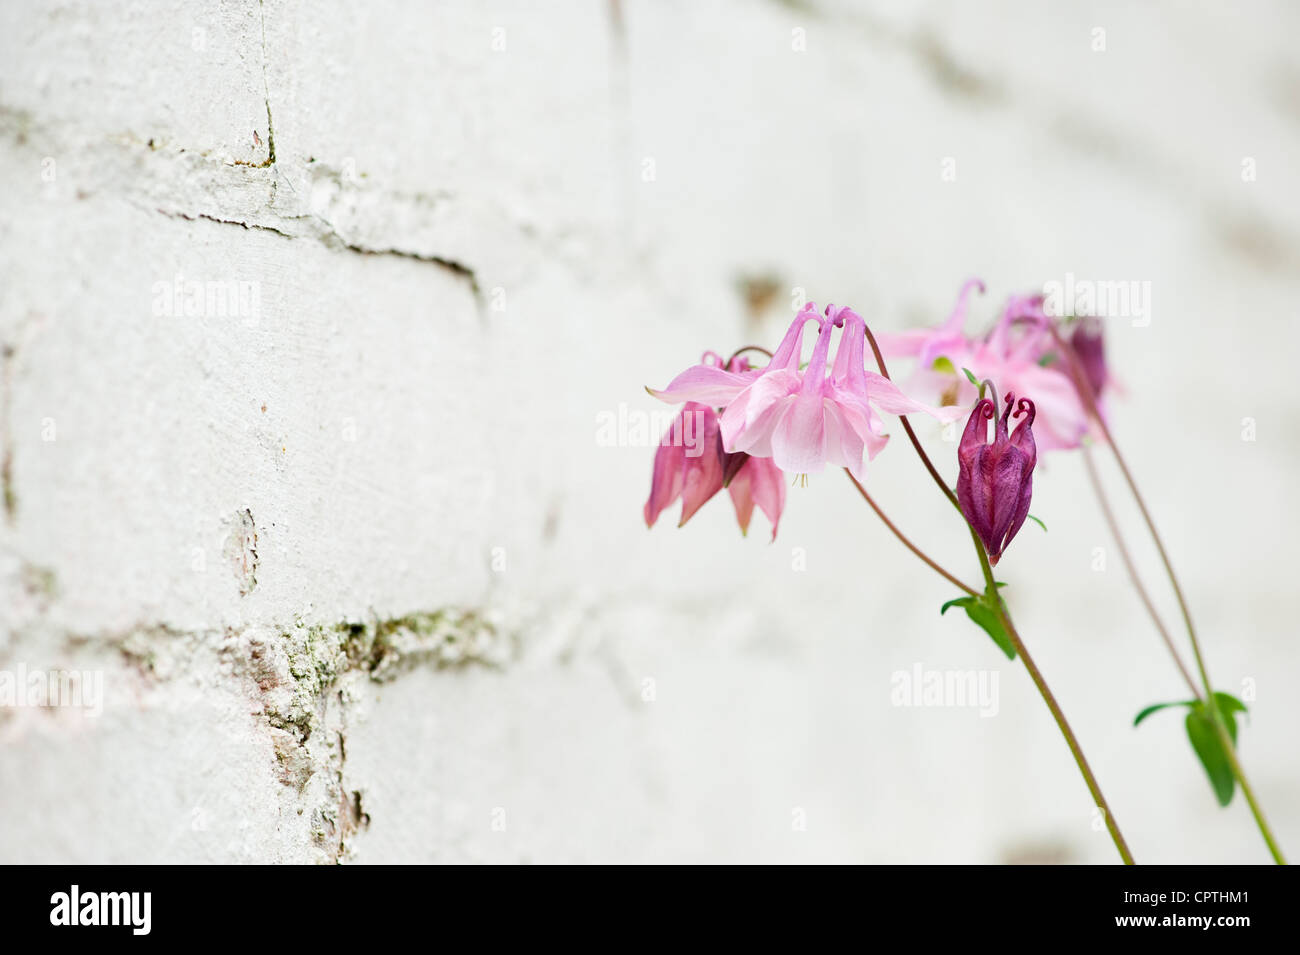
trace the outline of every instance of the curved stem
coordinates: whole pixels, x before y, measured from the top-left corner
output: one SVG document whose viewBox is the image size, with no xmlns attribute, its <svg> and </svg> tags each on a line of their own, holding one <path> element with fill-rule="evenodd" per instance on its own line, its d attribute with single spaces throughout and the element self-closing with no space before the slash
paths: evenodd
<svg viewBox="0 0 1300 955">
<path fill-rule="evenodd" d="M 1214 704 L 1214 693 L 1198 637 L 1180 584 L 1148 508 L 1099 408 L 1096 395 L 1076 351 L 1062 337 L 1053 321 L 1047 325 L 1054 342 L 1070 364 L 1070 376 L 1077 392 L 1083 399 L 1090 417 L 1095 421 L 1108 444 L 1144 520 L 1158 552 L 1178 603 L 1192 648 L 1213 723 L 1237 783 L 1241 786 L 1258 828 L 1275 862 L 1284 866 L 1286 862 L 1249 784 L 1235 752 L 1235 747 L 1218 706 Z"/>
<path fill-rule="evenodd" d="M 1102 513 L 1136 591 L 1193 695 L 1198 700 L 1202 699 L 1201 692 L 1184 663 L 1166 627 L 1142 582 L 1126 545 L 1115 517 L 1107 499 L 1088 446 L 1084 444 L 1081 449 L 1086 468 Z"/>
<path fill-rule="evenodd" d="M 950 582 L 969 595 L 979 597 L 980 593 L 964 583 L 943 568 L 908 539 L 901 531 L 886 515 L 863 486 L 846 468 L 845 473 L 866 501 L 882 521 L 905 546 L 930 567 Z"/>
<path fill-rule="evenodd" d="M 971 536 L 979 557 L 988 592 L 996 602 L 996 610 L 1006 632 L 1066 741 L 1097 807 L 1101 811 L 1111 837 L 1125 865 L 1134 865 L 1135 862 L 1083 752 L 1059 705 L 1013 624 L 1003 602 L 999 596 L 988 557 L 974 529 L 970 528 Z"/>
<path fill-rule="evenodd" d="M 770 361 L 773 356 L 772 352 L 762 346 L 750 345 L 736 350 L 728 359 L 725 367 L 729 368 L 731 364 L 737 357 L 746 352 L 753 351 L 763 353 Z"/>
</svg>

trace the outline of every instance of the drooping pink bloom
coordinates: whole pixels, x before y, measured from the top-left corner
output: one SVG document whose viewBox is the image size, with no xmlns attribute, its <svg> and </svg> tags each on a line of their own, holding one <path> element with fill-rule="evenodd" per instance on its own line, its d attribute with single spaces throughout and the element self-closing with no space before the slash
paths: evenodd
<svg viewBox="0 0 1300 955">
<path fill-rule="evenodd" d="M 957 497 L 962 512 L 983 543 L 994 566 L 1026 520 L 1032 494 L 1032 475 L 1036 462 L 1036 448 L 1032 427 L 1036 416 L 1035 402 L 1021 397 L 1017 403 L 1014 393 L 1007 393 L 1005 408 L 996 423 L 993 442 L 988 444 L 988 421 L 998 416 L 996 391 L 992 397 L 979 400 L 969 418 L 958 448 L 959 470 Z M 1024 417 L 1013 433 L 1009 431 L 1012 416 Z"/>
<path fill-rule="evenodd" d="M 823 315 L 810 302 L 795 318 L 768 365 L 762 369 L 737 373 L 691 369 L 676 377 L 664 391 L 650 391 L 665 401 L 706 401 L 726 406 L 721 418 L 722 443 L 726 450 L 772 459 L 782 472 L 817 473 L 829 464 L 848 468 L 860 480 L 866 462 L 882 449 L 887 439 L 878 410 L 895 414 L 924 413 L 949 422 L 964 413 L 961 409 L 937 409 L 909 399 L 888 379 L 864 368 L 865 322 L 851 309 L 828 306 Z M 809 321 L 818 323 L 818 334 L 808 366 L 800 368 L 804 330 Z M 835 328 L 843 328 L 833 367 L 828 369 L 831 340 Z"/>
<path fill-rule="evenodd" d="M 713 409 L 703 404 L 688 401 L 678 417 L 662 437 L 655 456 L 650 494 L 643 510 L 647 526 L 653 526 L 662 511 L 680 498 L 683 503 L 678 527 L 684 525 L 698 509 L 723 487 L 724 464 L 717 416 Z"/>
<path fill-rule="evenodd" d="M 992 329 L 984 337 L 967 337 L 963 331 L 969 290 L 983 285 L 972 279 L 965 284 L 951 317 L 939 328 L 878 338 L 887 357 L 917 356 L 918 362 L 910 384 L 914 391 L 931 390 L 942 395 L 943 403 L 969 407 L 979 392 L 962 371 L 967 369 L 980 381 L 989 380 L 1005 391 L 1034 395 L 1038 414 L 1038 446 L 1044 450 L 1077 448 L 1090 427 L 1086 407 L 1056 349 L 1041 295 L 1012 296 Z"/>
<path fill-rule="evenodd" d="M 654 525 L 662 511 L 681 498 L 682 508 L 678 526 L 682 526 L 710 499 L 724 487 L 728 488 L 742 533 L 747 533 L 755 506 L 762 510 L 772 524 L 774 540 L 785 503 L 786 489 L 784 476 L 770 460 L 752 458 L 748 455 L 727 453 L 723 449 L 717 413 L 709 405 L 692 401 L 685 404 L 681 413 L 665 433 L 656 451 L 650 494 L 644 507 L 644 515 L 648 528 Z M 723 360 L 714 353 L 706 353 L 702 367 L 721 369 Z M 741 374 L 748 366 L 742 357 L 731 362 L 732 373 Z"/>
</svg>

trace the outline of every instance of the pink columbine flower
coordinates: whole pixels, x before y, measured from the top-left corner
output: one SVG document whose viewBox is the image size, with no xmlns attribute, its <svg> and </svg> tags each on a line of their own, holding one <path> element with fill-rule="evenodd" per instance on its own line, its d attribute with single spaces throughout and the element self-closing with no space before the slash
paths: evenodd
<svg viewBox="0 0 1300 955">
<path fill-rule="evenodd" d="M 1042 295 L 1012 296 L 994 327 L 984 337 L 967 337 L 963 330 L 970 290 L 984 285 L 973 279 L 964 284 L 950 318 L 939 328 L 878 337 L 886 357 L 916 357 L 918 362 L 912 382 L 913 388 L 931 388 L 942 395 L 944 403 L 966 407 L 977 398 L 977 389 L 961 371 L 968 368 L 978 380 L 990 380 L 1007 392 L 1034 394 L 1037 411 L 1038 446 L 1044 450 L 1077 448 L 1090 425 L 1086 408 L 1064 363 L 1056 352 L 1050 326 L 1051 318 L 1044 312 Z"/>
<path fill-rule="evenodd" d="M 650 392 L 668 402 L 694 401 L 726 406 L 720 420 L 723 449 L 771 459 L 782 472 L 817 473 L 827 464 L 844 467 L 861 480 L 865 464 L 883 448 L 887 439 L 878 411 L 896 414 L 924 413 L 946 422 L 963 415 L 961 408 L 937 409 L 909 399 L 888 379 L 864 368 L 865 322 L 850 308 L 828 306 L 823 314 L 810 302 L 795 318 L 766 368 L 734 372 L 716 367 L 687 369 L 664 390 Z M 803 334 L 809 321 L 818 323 L 818 334 L 808 366 L 800 368 Z M 827 366 L 834 329 L 843 328 L 832 368 Z"/>
<path fill-rule="evenodd" d="M 742 533 L 747 533 L 755 505 L 767 516 L 772 525 L 772 538 L 775 539 L 786 496 L 785 477 L 772 461 L 723 451 L 717 412 L 707 404 L 689 401 L 663 436 L 655 455 L 650 494 L 643 509 L 647 527 L 654 526 L 661 512 L 680 498 L 682 505 L 679 527 L 683 525 L 710 499 L 725 486 L 729 491 Z M 706 353 L 703 366 L 722 370 L 722 359 L 713 353 Z M 731 362 L 732 373 L 741 374 L 748 366 L 742 357 Z"/>
<path fill-rule="evenodd" d="M 1027 398 L 1016 399 L 1014 394 L 1007 392 L 1005 409 L 996 423 L 993 442 L 989 445 L 987 421 L 997 416 L 997 395 L 979 400 L 969 418 L 958 448 L 959 468 L 957 498 L 962 512 L 983 543 L 994 566 L 1026 520 L 1032 494 L 1032 475 L 1036 462 L 1036 447 L 1032 428 L 1035 418 L 1035 403 Z M 1025 416 L 1013 432 L 1009 432 L 1009 418 Z"/>
</svg>

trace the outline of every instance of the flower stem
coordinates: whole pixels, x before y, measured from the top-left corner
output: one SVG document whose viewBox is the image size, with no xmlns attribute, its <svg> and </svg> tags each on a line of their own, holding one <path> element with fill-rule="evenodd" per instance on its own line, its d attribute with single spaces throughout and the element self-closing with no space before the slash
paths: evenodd
<svg viewBox="0 0 1300 955">
<path fill-rule="evenodd" d="M 1012 623 L 1004 604 L 998 594 L 987 555 L 973 528 L 966 522 L 979 557 L 986 584 L 986 592 L 997 602 L 996 611 L 1010 639 L 1057 724 L 1093 797 L 1095 804 L 1102 812 L 1109 832 L 1125 864 L 1134 865 L 1133 858 L 1076 738 L 1055 698 Z M 960 512 L 960 506 L 954 493 L 944 480 L 925 451 L 905 415 L 899 415 L 900 420 L 916 452 L 934 481 L 955 508 Z M 866 326 L 866 335 L 882 377 L 890 378 L 882 353 L 870 330 Z M 956 581 L 949 574 L 936 567 L 947 579 Z M 871 504 L 876 507 L 859 484 L 859 489 Z M 977 596 L 971 589 L 963 586 L 967 593 Z M 910 548 L 910 542 L 898 534 Z M 925 556 L 912 549 L 934 566 Z M 882 520 L 885 516 L 876 508 Z"/>
<path fill-rule="evenodd" d="M 1160 617 L 1139 575 L 1110 506 L 1087 444 L 1082 444 L 1081 450 L 1087 471 L 1104 517 L 1135 589 L 1194 697 L 1202 700 L 1201 692 L 1181 658 L 1163 621 Z"/>
<path fill-rule="evenodd" d="M 1096 805 L 1100 809 L 1111 837 L 1125 865 L 1135 865 L 1134 860 L 1078 742 L 1059 705 L 1013 624 L 1008 611 L 999 596 L 988 557 L 975 531 L 971 527 L 971 536 L 979 557 L 988 593 L 996 603 L 996 611 L 1010 639 L 1066 741 Z"/>
<path fill-rule="evenodd" d="M 908 539 L 886 515 L 863 486 L 846 468 L 846 474 L 862 496 L 882 521 L 904 545 L 930 567 L 950 582 L 971 596 L 980 597 L 979 592 L 965 584 L 938 564 Z"/>
<path fill-rule="evenodd" d="M 1235 752 L 1235 746 L 1223 722 L 1222 716 L 1216 706 L 1211 706 L 1222 747 L 1226 754 L 1235 777 L 1240 786 L 1262 836 L 1276 864 L 1287 865 L 1285 858 L 1264 816 L 1262 808 L 1257 801 L 1252 788 L 1249 784 Z"/>
<path fill-rule="evenodd" d="M 1077 353 L 1062 337 L 1054 322 L 1048 322 L 1048 328 L 1056 344 L 1070 365 L 1070 376 L 1091 418 L 1095 421 L 1110 449 L 1149 531 L 1172 587 L 1183 618 L 1212 719 L 1236 781 L 1241 787 L 1258 828 L 1275 862 L 1283 866 L 1286 862 L 1249 784 L 1235 752 L 1235 747 L 1218 707 L 1214 702 L 1214 693 L 1198 637 L 1179 581 L 1150 512 L 1098 406 L 1097 398 Z"/>
<path fill-rule="evenodd" d="M 743 353 L 751 351 L 763 353 L 770 361 L 773 356 L 772 352 L 762 346 L 750 345 L 737 349 L 727 360 L 724 367 L 729 368 L 732 362 Z"/>
<path fill-rule="evenodd" d="M 1172 587 L 1190 639 L 1198 666 L 1204 680 L 1205 668 L 1196 632 L 1184 594 L 1158 530 L 1123 456 L 1117 446 L 1106 422 L 1100 412 L 1094 392 L 1075 350 L 1063 340 L 1054 324 L 1049 324 L 1055 343 L 1071 364 L 1071 375 L 1077 391 L 1083 397 L 1087 410 L 1098 426 L 1115 459 L 1152 538 Z M 1205 680 L 1208 693 L 1208 679 Z"/>
</svg>

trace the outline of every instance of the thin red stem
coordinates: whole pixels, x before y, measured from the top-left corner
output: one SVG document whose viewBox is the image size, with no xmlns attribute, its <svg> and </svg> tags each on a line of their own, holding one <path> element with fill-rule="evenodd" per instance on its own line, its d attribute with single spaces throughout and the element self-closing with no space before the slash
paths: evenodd
<svg viewBox="0 0 1300 955">
<path fill-rule="evenodd" d="M 891 521 L 858 480 L 845 468 L 845 473 L 864 499 L 888 528 L 905 546 L 930 567 L 950 582 L 969 595 L 979 597 L 980 593 L 962 582 L 932 559 L 918 547 Z"/>
<path fill-rule="evenodd" d="M 1178 652 L 1170 634 L 1158 613 L 1141 579 L 1123 538 L 1117 521 L 1107 499 L 1089 449 L 1085 443 L 1081 449 L 1087 471 L 1103 515 L 1135 589 L 1138 595 L 1193 695 L 1198 700 L 1202 699 L 1201 692 Z"/>
</svg>

